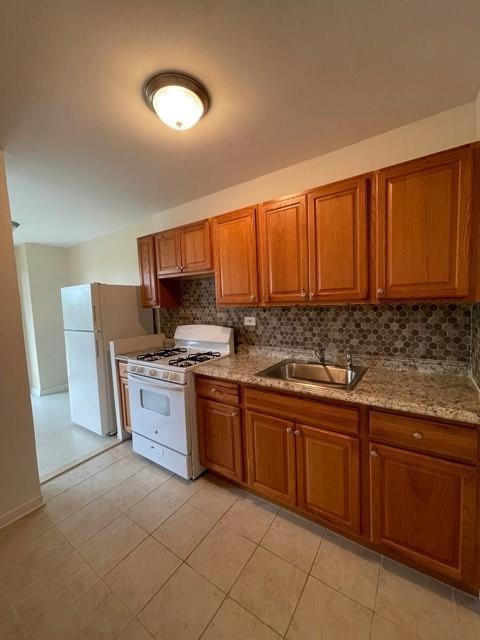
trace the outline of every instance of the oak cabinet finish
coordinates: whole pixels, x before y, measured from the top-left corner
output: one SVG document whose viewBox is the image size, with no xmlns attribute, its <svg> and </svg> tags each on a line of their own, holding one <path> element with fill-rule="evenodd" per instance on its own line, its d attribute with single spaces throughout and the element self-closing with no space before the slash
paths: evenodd
<svg viewBox="0 0 480 640">
<path fill-rule="evenodd" d="M 228 304 L 233 305 L 254 304 L 258 302 L 256 215 L 256 207 L 250 207 L 213 218 L 212 223 L 215 269 L 216 300 L 218 304 Z"/>
<path fill-rule="evenodd" d="M 332 522 L 343 528 L 356 532 L 360 531 L 360 491 L 359 440 L 353 437 L 330 432 L 319 428 L 296 424 L 295 429 L 295 438 L 297 469 L 297 503 L 299 508 Z"/>
<path fill-rule="evenodd" d="M 309 300 L 317 302 L 360 300 L 366 300 L 368 293 L 368 230 L 367 177 L 360 177 L 320 188 L 308 194 L 309 275 Z"/>
<path fill-rule="evenodd" d="M 269 497 L 293 504 L 295 504 L 296 495 L 295 462 L 295 447 L 293 429 L 294 424 L 290 421 L 250 411 L 246 411 L 246 429 L 248 476 L 248 484 L 254 489 Z"/>
<path fill-rule="evenodd" d="M 169 274 L 181 272 L 180 236 L 178 229 L 174 229 L 164 232 L 158 233 L 154 235 L 155 243 L 155 254 L 157 269 L 157 276 L 169 275 Z"/>
<path fill-rule="evenodd" d="M 210 233 L 210 224 L 207 219 L 197 224 L 193 224 L 180 228 L 179 232 L 180 237 L 181 272 L 188 273 L 207 271 L 212 269 L 212 257 Z"/>
<path fill-rule="evenodd" d="M 123 429 L 131 434 L 131 424 L 129 400 L 128 376 L 126 363 L 122 362 L 118 362 L 117 370 L 118 376 L 118 386 L 120 398 L 120 402 L 121 420 Z"/>
<path fill-rule="evenodd" d="M 261 204 L 259 211 L 259 251 L 261 294 L 263 303 L 288 303 L 303 302 L 307 301 L 308 281 L 308 252 L 307 231 L 306 196 L 302 196 Z"/>
<path fill-rule="evenodd" d="M 240 409 L 235 407 L 200 398 L 197 403 L 200 461 L 202 465 L 231 479 L 242 482 L 243 476 L 242 436 L 241 432 Z"/>
<path fill-rule="evenodd" d="M 197 394 L 201 397 L 214 400 L 222 403 L 229 404 L 238 405 L 240 401 L 240 392 L 239 387 L 237 384 L 205 377 L 197 377 L 196 384 Z"/>
<path fill-rule="evenodd" d="M 470 147 L 462 147 L 384 169 L 377 173 L 377 217 L 376 232 L 377 294 L 379 299 L 408 299 L 465 297 L 469 294 L 472 233 L 472 151 Z"/>
<path fill-rule="evenodd" d="M 156 269 L 155 257 L 154 240 L 153 236 L 145 236 L 137 239 L 137 246 L 140 271 L 141 289 L 141 301 L 143 307 L 153 307 L 158 306 L 157 276 Z"/>
<path fill-rule="evenodd" d="M 371 507 L 372 541 L 385 549 L 391 550 L 399 557 L 415 563 L 420 568 L 429 569 L 461 582 L 472 584 L 475 579 L 475 533 L 476 469 L 472 467 L 382 445 L 371 444 Z"/>
</svg>

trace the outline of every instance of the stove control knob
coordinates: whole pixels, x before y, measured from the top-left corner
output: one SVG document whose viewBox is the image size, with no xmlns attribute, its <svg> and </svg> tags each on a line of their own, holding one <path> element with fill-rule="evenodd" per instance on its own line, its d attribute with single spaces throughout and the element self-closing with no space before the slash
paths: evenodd
<svg viewBox="0 0 480 640">
<path fill-rule="evenodd" d="M 134 365 L 133 364 L 130 368 L 131 373 L 132 372 L 136 372 L 137 371 L 137 367 Z"/>
<path fill-rule="evenodd" d="M 148 372 L 149 375 L 154 377 L 158 374 L 157 373 L 155 369 L 150 369 Z"/>
</svg>

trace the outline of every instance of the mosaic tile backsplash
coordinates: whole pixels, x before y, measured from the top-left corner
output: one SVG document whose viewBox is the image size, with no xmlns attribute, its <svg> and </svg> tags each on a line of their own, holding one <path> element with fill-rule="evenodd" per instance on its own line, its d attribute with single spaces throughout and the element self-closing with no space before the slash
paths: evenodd
<svg viewBox="0 0 480 640">
<path fill-rule="evenodd" d="M 213 277 L 182 280 L 182 306 L 176 309 L 160 309 L 161 330 L 171 339 L 177 325 L 203 323 L 230 326 L 234 328 L 236 346 L 265 346 L 303 348 L 315 348 L 318 344 L 327 348 L 327 356 L 345 354 L 349 349 L 354 354 L 368 357 L 377 356 L 456 362 L 466 365 L 470 363 L 472 340 L 472 304 L 363 305 L 230 308 L 216 307 Z M 480 348 L 478 341 L 480 334 L 480 305 L 474 305 L 477 329 L 476 366 L 478 375 Z M 244 316 L 256 316 L 257 326 L 252 328 L 243 326 Z"/>
<path fill-rule="evenodd" d="M 472 350 L 471 357 L 472 375 L 477 385 L 480 387 L 480 304 L 474 304 L 472 312 Z"/>
</svg>

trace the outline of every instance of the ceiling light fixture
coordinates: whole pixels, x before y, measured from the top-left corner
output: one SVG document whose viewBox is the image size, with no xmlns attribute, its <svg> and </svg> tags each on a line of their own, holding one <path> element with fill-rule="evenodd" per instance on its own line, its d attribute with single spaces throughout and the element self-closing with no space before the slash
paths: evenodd
<svg viewBox="0 0 480 640">
<path fill-rule="evenodd" d="M 197 79 L 182 73 L 170 72 L 157 75 L 148 80 L 145 86 L 145 98 L 149 106 L 166 125 L 176 130 L 185 130 L 194 126 L 208 111 L 210 104 L 209 94 L 204 86 Z"/>
</svg>

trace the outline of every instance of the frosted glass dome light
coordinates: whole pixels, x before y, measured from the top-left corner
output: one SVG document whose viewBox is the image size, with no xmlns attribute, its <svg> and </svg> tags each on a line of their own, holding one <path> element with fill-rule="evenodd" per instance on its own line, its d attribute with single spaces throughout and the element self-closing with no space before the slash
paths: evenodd
<svg viewBox="0 0 480 640">
<path fill-rule="evenodd" d="M 185 130 L 195 126 L 208 110 L 210 101 L 206 90 L 195 78 L 178 73 L 166 73 L 155 76 L 148 81 L 145 88 L 145 97 L 150 107 L 166 125 L 176 130 Z"/>
</svg>

